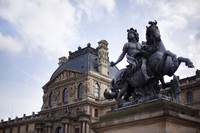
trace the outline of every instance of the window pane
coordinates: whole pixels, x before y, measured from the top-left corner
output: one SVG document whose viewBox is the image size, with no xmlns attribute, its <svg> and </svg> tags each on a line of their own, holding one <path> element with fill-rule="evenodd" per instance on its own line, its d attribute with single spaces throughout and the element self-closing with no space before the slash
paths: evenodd
<svg viewBox="0 0 200 133">
<path fill-rule="evenodd" d="M 193 96 L 192 91 L 189 90 L 186 94 L 187 100 L 187 102 L 192 102 L 193 100 Z"/>
<path fill-rule="evenodd" d="M 98 117 L 98 109 L 95 109 L 94 116 L 97 117 Z"/>
<path fill-rule="evenodd" d="M 63 102 L 67 102 L 68 100 L 68 93 L 66 87 L 63 92 Z"/>
<path fill-rule="evenodd" d="M 53 92 L 51 92 L 49 98 L 49 105 L 52 106 L 54 101 L 55 101 L 55 98 Z"/>
<path fill-rule="evenodd" d="M 100 88 L 98 84 L 96 82 L 94 90 L 94 94 L 95 98 L 99 98 L 99 96 Z"/>
<path fill-rule="evenodd" d="M 83 85 L 81 83 L 78 88 L 78 98 L 81 99 L 83 98 Z"/>
<path fill-rule="evenodd" d="M 61 127 L 57 127 L 56 132 L 57 133 L 62 133 L 62 128 Z"/>
</svg>

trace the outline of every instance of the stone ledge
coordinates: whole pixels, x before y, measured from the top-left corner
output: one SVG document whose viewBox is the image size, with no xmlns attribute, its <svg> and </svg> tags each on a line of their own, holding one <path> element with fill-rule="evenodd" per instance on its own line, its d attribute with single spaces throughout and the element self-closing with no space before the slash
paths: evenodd
<svg viewBox="0 0 200 133">
<path fill-rule="evenodd" d="M 99 122 L 94 123 L 93 122 L 92 127 L 95 131 L 99 130 L 103 130 L 111 128 L 119 128 L 125 126 L 131 125 L 133 126 L 142 125 L 146 125 L 154 123 L 166 123 L 164 124 L 165 126 L 167 122 L 177 123 L 181 125 L 181 126 L 186 125 L 186 126 L 190 125 L 193 127 L 197 127 L 199 126 L 196 126 L 200 124 L 200 117 L 199 110 L 193 109 L 187 106 L 183 105 L 170 101 L 162 99 L 158 99 L 160 100 L 156 100 L 145 103 L 140 104 L 129 107 L 124 108 L 113 111 L 109 111 L 105 116 L 100 117 Z"/>
</svg>

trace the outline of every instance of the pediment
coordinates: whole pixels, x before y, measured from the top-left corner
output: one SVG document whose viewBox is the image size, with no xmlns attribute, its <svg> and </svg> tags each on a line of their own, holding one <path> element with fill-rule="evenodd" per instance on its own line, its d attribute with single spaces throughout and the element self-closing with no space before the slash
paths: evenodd
<svg viewBox="0 0 200 133">
<path fill-rule="evenodd" d="M 56 82 L 69 79 L 69 80 L 77 77 L 81 77 L 82 75 L 82 73 L 76 71 L 68 70 L 63 70 L 60 74 L 59 73 L 57 77 L 55 77 L 54 82 Z"/>
<path fill-rule="evenodd" d="M 54 78 L 49 81 L 45 86 L 50 84 L 55 83 L 66 80 L 73 80 L 74 78 L 78 78 L 82 77 L 83 74 L 81 72 L 70 70 L 65 69 L 63 70 Z"/>
</svg>

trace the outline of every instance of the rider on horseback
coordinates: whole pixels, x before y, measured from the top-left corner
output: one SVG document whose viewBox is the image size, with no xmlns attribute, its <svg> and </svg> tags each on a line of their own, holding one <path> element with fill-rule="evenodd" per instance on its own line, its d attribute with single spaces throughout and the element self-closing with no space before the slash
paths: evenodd
<svg viewBox="0 0 200 133">
<path fill-rule="evenodd" d="M 123 50 L 121 54 L 116 62 L 111 62 L 111 66 L 114 66 L 120 62 L 124 57 L 126 54 L 127 62 L 130 64 L 127 67 L 126 72 L 121 76 L 124 77 L 130 77 L 138 68 L 142 68 L 141 69 L 145 78 L 145 80 L 148 80 L 152 77 L 149 77 L 147 73 L 146 60 L 146 54 L 142 49 L 142 45 L 138 42 L 139 40 L 139 35 L 136 29 L 131 28 L 127 30 L 128 34 L 127 36 L 128 42 L 123 46 Z"/>
<path fill-rule="evenodd" d="M 115 100 L 119 102 L 119 105 L 123 105 L 124 102 L 128 102 L 130 100 L 134 103 L 138 103 L 158 98 L 160 93 L 160 89 L 159 80 L 162 84 L 162 88 L 170 87 L 176 89 L 178 88 L 178 82 L 167 84 L 165 84 L 163 76 L 167 75 L 168 76 L 172 76 L 176 71 L 181 63 L 185 63 L 186 67 L 193 68 L 194 66 L 192 62 L 191 62 L 189 58 L 182 57 L 178 57 L 173 53 L 168 50 L 166 50 L 161 38 L 160 32 L 156 22 L 150 21 L 146 31 L 146 42 L 143 43 L 143 47 L 140 43 L 138 43 L 139 39 L 139 35 L 135 29 L 131 28 L 127 30 L 128 34 L 128 42 L 124 45 L 123 50 L 121 54 L 116 62 L 111 62 L 111 66 L 113 66 L 120 62 L 124 57 L 126 55 L 129 64 L 126 69 L 122 69 L 117 72 L 111 83 L 111 87 L 110 88 L 111 92 L 105 90 L 104 95 L 105 99 L 111 99 L 115 98 Z"/>
</svg>

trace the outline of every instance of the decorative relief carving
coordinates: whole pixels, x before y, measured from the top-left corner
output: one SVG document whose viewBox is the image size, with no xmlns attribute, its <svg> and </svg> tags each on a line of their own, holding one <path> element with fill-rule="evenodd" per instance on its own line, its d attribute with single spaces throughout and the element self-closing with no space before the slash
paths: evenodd
<svg viewBox="0 0 200 133">
<path fill-rule="evenodd" d="M 87 93 L 90 93 L 90 83 L 89 79 L 86 79 L 86 81 L 84 83 L 85 88 Z"/>
<path fill-rule="evenodd" d="M 66 71 L 66 70 L 60 74 L 56 79 L 55 82 L 61 81 L 67 79 L 77 77 L 81 77 L 79 76 L 83 75 L 76 72 L 70 71 Z"/>
<path fill-rule="evenodd" d="M 59 89 L 54 91 L 55 98 L 55 102 L 58 102 L 59 101 L 60 91 Z"/>
<path fill-rule="evenodd" d="M 72 85 L 69 89 L 70 98 L 71 96 L 72 98 L 75 94 L 75 87 L 73 86 Z"/>
<path fill-rule="evenodd" d="M 47 108 L 48 102 L 47 98 L 48 100 L 48 95 L 46 90 L 44 88 L 43 93 L 44 91 L 43 98 L 43 102 L 42 109 L 43 109 Z"/>
</svg>

